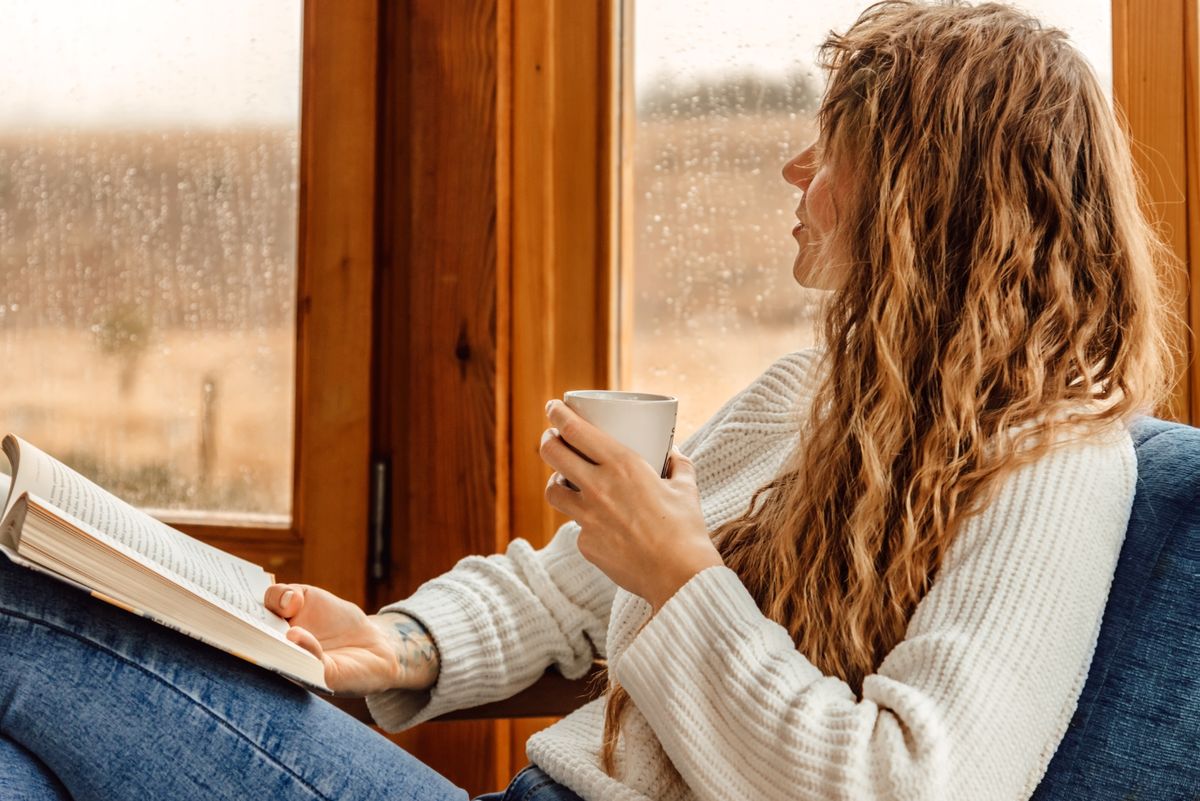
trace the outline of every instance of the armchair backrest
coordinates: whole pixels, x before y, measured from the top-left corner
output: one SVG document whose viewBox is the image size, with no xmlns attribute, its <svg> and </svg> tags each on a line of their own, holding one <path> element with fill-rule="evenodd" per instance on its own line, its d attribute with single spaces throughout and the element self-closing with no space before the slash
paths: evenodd
<svg viewBox="0 0 1200 801">
<path fill-rule="evenodd" d="M 1032 801 L 1065 801 L 1069 799 L 1161 801 L 1200 798 L 1200 429 L 1146 417 L 1132 428 L 1138 461 L 1138 480 L 1130 523 L 1114 578 L 1089 676 L 1069 727 Z"/>
</svg>

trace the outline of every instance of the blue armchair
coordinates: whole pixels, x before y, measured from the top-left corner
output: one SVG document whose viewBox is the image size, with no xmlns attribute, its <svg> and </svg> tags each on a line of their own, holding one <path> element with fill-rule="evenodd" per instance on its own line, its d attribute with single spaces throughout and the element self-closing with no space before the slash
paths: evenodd
<svg viewBox="0 0 1200 801">
<path fill-rule="evenodd" d="M 1089 675 L 1067 733 L 1033 797 L 1033 801 L 1192 801 L 1200 796 L 1200 429 L 1149 418 L 1139 421 L 1132 430 L 1138 458 L 1138 483 L 1127 537 L 1120 556 Z"/>
</svg>

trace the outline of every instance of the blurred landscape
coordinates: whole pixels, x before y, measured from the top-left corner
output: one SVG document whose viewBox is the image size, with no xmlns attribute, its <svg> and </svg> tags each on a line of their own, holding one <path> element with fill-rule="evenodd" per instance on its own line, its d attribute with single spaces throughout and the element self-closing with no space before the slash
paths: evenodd
<svg viewBox="0 0 1200 801">
<path fill-rule="evenodd" d="M 265 128 L 228 132 L 66 132 L 0 136 L 0 358 L 7 376 L 0 384 L 0 428 L 26 438 L 139 505 L 165 509 L 211 509 L 285 516 L 290 514 L 298 140 L 294 129 Z"/>
</svg>

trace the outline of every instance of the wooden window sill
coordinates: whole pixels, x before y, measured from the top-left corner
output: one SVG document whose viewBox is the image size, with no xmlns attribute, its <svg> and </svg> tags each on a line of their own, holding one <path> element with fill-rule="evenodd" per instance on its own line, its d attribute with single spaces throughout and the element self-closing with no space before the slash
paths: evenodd
<svg viewBox="0 0 1200 801">
<path fill-rule="evenodd" d="M 437 720 L 467 720 L 562 717 L 602 694 L 605 685 L 596 680 L 602 668 L 597 664 L 584 678 L 573 680 L 567 679 L 555 670 L 549 670 L 534 684 L 510 698 L 468 709 L 460 710 L 441 716 Z M 364 698 L 335 697 L 326 699 L 361 722 L 374 725 Z"/>
</svg>

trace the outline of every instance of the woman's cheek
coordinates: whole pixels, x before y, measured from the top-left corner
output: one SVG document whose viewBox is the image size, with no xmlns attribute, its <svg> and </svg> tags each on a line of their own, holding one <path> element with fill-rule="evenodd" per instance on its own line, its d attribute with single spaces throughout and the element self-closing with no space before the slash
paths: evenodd
<svg viewBox="0 0 1200 801">
<path fill-rule="evenodd" d="M 826 234 L 833 228 L 836 218 L 836 212 L 828 177 L 822 170 L 814 179 L 810 186 L 806 203 L 810 227 L 820 235 Z"/>
</svg>

